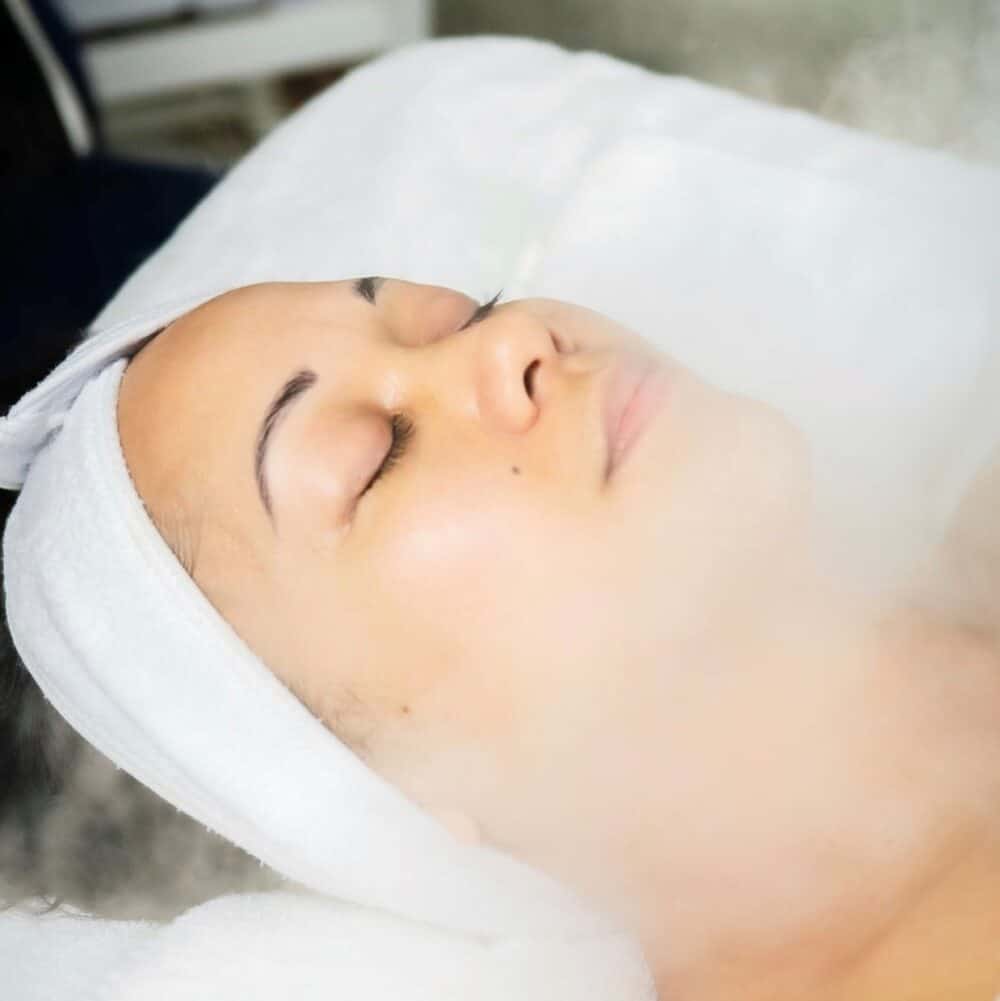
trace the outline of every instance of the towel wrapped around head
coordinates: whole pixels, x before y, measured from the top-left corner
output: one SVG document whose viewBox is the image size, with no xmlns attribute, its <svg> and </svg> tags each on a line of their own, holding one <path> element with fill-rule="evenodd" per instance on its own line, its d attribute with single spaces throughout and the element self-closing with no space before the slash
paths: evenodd
<svg viewBox="0 0 1000 1001">
<path fill-rule="evenodd" d="M 4 545 L 7 615 L 17 648 L 48 699 L 82 736 L 154 792 L 293 880 L 321 892 L 469 934 L 487 936 L 596 930 L 602 925 L 565 891 L 538 873 L 488 849 L 460 843 L 365 766 L 277 680 L 213 608 L 159 536 L 131 482 L 117 434 L 116 403 L 125 359 L 107 365 L 82 388 L 53 436 L 32 463 L 7 527 Z"/>
</svg>

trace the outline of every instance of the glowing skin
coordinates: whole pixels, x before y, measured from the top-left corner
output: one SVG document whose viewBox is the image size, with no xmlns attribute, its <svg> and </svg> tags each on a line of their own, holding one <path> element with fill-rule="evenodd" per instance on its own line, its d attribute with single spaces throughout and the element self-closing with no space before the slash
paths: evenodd
<svg viewBox="0 0 1000 1001">
<path fill-rule="evenodd" d="M 653 356 L 647 343 L 591 312 L 563 304 L 530 300 L 498 306 L 491 317 L 457 334 L 477 304 L 456 292 L 388 280 L 370 305 L 348 283 L 254 287 L 220 298 L 174 324 L 135 359 L 124 381 L 120 411 L 124 447 L 138 487 L 170 536 L 173 513 L 198 584 L 266 662 L 312 706 L 351 730 L 351 704 L 359 706 L 358 726 L 407 715 L 407 725 L 438 732 L 440 714 L 475 738 L 522 722 L 545 684 L 557 690 L 591 666 L 651 659 L 650 638 L 665 631 L 673 608 L 706 616 L 738 586 L 731 563 L 766 546 L 767 533 L 787 532 L 795 494 L 789 487 L 790 471 L 804 484 L 806 470 L 778 418 L 762 407 L 717 393 L 673 366 L 670 404 L 605 484 L 604 394 L 615 363 L 628 351 Z M 300 370 L 314 371 L 317 381 L 291 405 L 270 437 L 265 464 L 273 521 L 259 500 L 251 463 L 260 421 L 286 379 Z M 389 446 L 388 414 L 409 414 L 417 429 L 407 455 L 359 500 Z M 688 544 L 695 523 L 717 526 L 711 546 Z M 534 361 L 529 393 L 524 375 Z"/>
<path fill-rule="evenodd" d="M 809 464 L 802 441 L 780 416 L 760 404 L 715 390 L 603 316 L 572 305 L 539 299 L 505 303 L 463 330 L 478 304 L 455 291 L 390 280 L 359 290 L 354 282 L 261 285 L 228 293 L 175 322 L 137 355 L 126 372 L 118 410 L 122 444 L 137 490 L 209 599 L 278 676 L 375 768 L 464 836 L 480 836 L 573 883 L 635 924 L 665 992 L 676 998 L 827 997 L 818 988 L 853 977 L 857 995 L 900 976 L 857 963 L 959 843 L 994 844 L 973 821 L 985 786 L 996 793 L 995 672 L 981 655 L 947 705 L 990 706 L 974 728 L 937 709 L 911 653 L 889 657 L 845 600 L 821 583 L 810 564 Z M 637 357 L 664 365 L 669 392 L 607 481 L 604 401 L 619 362 Z M 261 466 L 268 504 L 261 497 L 255 462 L 262 420 L 288 380 L 305 371 L 312 378 L 274 423 Z M 405 413 L 415 429 L 404 456 L 361 496 L 390 446 L 390 417 Z M 927 945 L 903 936 L 896 964 L 904 968 Z M 748 974 L 773 991 L 748 994 Z"/>
</svg>

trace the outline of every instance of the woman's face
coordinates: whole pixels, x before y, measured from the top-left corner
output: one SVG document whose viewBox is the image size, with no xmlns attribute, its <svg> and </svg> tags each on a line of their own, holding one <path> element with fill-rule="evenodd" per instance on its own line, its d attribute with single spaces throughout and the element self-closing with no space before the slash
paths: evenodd
<svg viewBox="0 0 1000 1001">
<path fill-rule="evenodd" d="M 484 310 L 460 292 L 393 280 L 259 285 L 224 294 L 175 322 L 141 351 L 128 366 L 120 395 L 119 425 L 126 458 L 140 495 L 208 598 L 266 664 L 316 713 L 379 770 L 426 807 L 470 817 L 496 844 L 541 847 L 557 817 L 572 812 L 606 753 L 648 731 L 668 732 L 679 722 L 693 664 L 723 658 L 760 597 L 762 581 L 777 574 L 802 531 L 808 476 L 803 450 L 787 424 L 765 407 L 713 389 L 617 323 L 581 307 L 548 300 L 518 300 Z M 393 414 L 403 449 L 376 480 L 393 442 Z M 642 375 L 640 405 L 617 421 Z"/>
</svg>

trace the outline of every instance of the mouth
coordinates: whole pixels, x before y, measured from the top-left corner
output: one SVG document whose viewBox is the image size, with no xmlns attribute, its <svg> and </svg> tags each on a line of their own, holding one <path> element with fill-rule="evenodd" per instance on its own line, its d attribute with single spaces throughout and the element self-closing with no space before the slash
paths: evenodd
<svg viewBox="0 0 1000 1001">
<path fill-rule="evenodd" d="M 610 374 L 604 397 L 604 427 L 606 439 L 606 457 L 603 481 L 609 481 L 665 402 L 668 379 L 663 365 L 648 359 L 626 357 Z"/>
</svg>

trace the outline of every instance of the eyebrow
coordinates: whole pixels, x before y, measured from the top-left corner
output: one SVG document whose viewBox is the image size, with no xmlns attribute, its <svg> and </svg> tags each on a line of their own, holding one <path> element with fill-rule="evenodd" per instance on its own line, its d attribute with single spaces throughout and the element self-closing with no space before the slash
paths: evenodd
<svg viewBox="0 0 1000 1001">
<path fill-rule="evenodd" d="M 266 476 L 265 465 L 268 445 L 273 432 L 282 417 L 296 400 L 317 381 L 317 375 L 312 370 L 300 370 L 288 379 L 268 407 L 257 435 L 254 453 L 254 469 L 258 492 L 265 510 L 273 523 L 273 515 L 269 485 Z"/>
</svg>

